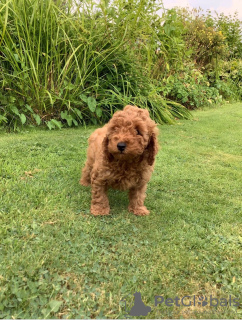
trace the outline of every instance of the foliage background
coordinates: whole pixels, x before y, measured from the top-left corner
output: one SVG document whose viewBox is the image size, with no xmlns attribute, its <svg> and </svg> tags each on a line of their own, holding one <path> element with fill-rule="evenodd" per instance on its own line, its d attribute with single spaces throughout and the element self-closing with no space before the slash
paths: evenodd
<svg viewBox="0 0 242 320">
<path fill-rule="evenodd" d="M 214 18 L 210 12 L 204 13 L 197 10 L 190 11 L 186 9 L 163 10 L 163 16 L 157 13 L 163 6 L 161 1 L 127 0 L 76 1 L 72 0 L 0 0 L 0 124 L 12 127 L 16 130 L 27 124 L 38 125 L 45 124 L 50 129 L 89 123 L 96 124 L 106 122 L 115 110 L 129 103 L 150 109 L 152 115 L 158 123 L 173 123 L 176 118 L 189 118 L 191 113 L 187 110 L 227 100 L 240 100 L 242 96 L 241 81 L 241 56 L 242 52 L 241 31 L 241 22 L 236 15 L 232 16 L 218 15 Z"/>
</svg>

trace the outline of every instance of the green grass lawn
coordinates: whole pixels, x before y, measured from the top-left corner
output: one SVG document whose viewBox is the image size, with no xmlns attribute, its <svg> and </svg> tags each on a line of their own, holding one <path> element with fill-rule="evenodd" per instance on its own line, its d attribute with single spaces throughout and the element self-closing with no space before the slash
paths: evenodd
<svg viewBox="0 0 242 320">
<path fill-rule="evenodd" d="M 80 174 L 86 157 L 87 139 L 94 128 L 63 129 L 59 131 L 31 130 L 16 134 L 0 132 L 0 318 L 125 318 L 124 302 L 119 301 L 126 298 L 128 311 L 134 302 L 133 293 L 140 291 L 145 304 L 153 308 L 146 318 L 241 318 L 241 309 L 230 305 L 214 307 L 198 305 L 199 297 L 215 298 L 221 301 L 238 298 L 241 292 L 241 224 L 242 220 L 241 207 L 241 128 L 242 104 L 232 104 L 208 110 L 194 112 L 193 121 L 181 121 L 175 126 L 160 126 L 160 149 L 156 162 L 155 170 L 148 187 L 146 203 L 151 212 L 148 217 L 137 217 L 127 211 L 128 202 L 126 193 L 110 190 L 111 215 L 103 217 L 90 216 L 90 189 L 79 185 Z M 155 295 L 171 298 L 195 295 L 195 306 L 167 306 L 163 303 L 155 306 Z"/>
</svg>

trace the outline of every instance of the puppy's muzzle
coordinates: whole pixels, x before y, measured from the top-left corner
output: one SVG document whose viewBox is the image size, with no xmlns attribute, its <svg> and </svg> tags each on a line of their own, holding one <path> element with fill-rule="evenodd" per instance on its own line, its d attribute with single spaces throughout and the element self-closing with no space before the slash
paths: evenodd
<svg viewBox="0 0 242 320">
<path fill-rule="evenodd" d="M 126 143 L 124 142 L 119 142 L 117 145 L 118 150 L 122 153 L 125 149 L 126 147 Z"/>
</svg>

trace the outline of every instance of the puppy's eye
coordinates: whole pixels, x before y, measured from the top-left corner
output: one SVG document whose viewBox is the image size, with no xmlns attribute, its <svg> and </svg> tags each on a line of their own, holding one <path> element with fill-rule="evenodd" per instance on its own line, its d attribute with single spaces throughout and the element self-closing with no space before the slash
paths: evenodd
<svg viewBox="0 0 242 320">
<path fill-rule="evenodd" d="M 140 131 L 137 129 L 136 130 L 137 135 L 142 135 Z"/>
</svg>

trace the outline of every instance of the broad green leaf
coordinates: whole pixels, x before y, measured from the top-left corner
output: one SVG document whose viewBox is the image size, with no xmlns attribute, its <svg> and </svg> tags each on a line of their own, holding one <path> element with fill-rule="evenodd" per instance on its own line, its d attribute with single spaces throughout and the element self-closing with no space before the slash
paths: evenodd
<svg viewBox="0 0 242 320">
<path fill-rule="evenodd" d="M 67 115 L 66 120 L 69 126 L 72 126 L 73 117 L 71 115 Z"/>
<path fill-rule="evenodd" d="M 90 111 L 95 112 L 96 106 L 96 99 L 93 97 L 88 97 L 87 101 L 88 107 L 90 110 Z"/>
<path fill-rule="evenodd" d="M 26 120 L 26 117 L 22 112 L 19 116 L 22 124 L 25 124 Z"/>
<path fill-rule="evenodd" d="M 18 54 L 14 54 L 14 57 L 17 62 L 20 62 Z"/>
<path fill-rule="evenodd" d="M 70 91 L 73 90 L 76 86 L 71 83 L 70 83 L 64 88 L 67 89 Z"/>
<path fill-rule="evenodd" d="M 1 116 L 0 114 L 0 124 L 3 122 L 7 123 L 7 118 L 5 116 Z"/>
<path fill-rule="evenodd" d="M 66 120 L 67 115 L 67 111 L 62 111 L 61 114 L 61 118 Z"/>
<path fill-rule="evenodd" d="M 102 114 L 102 109 L 99 107 L 97 107 L 96 110 L 96 115 L 100 118 Z"/>
<path fill-rule="evenodd" d="M 95 125 L 97 125 L 97 119 L 95 118 L 91 118 L 91 122 Z"/>
<path fill-rule="evenodd" d="M 81 100 L 87 103 L 88 97 L 86 95 L 82 94 L 79 96 L 81 99 Z"/>
<path fill-rule="evenodd" d="M 10 107 L 10 108 L 13 113 L 17 115 L 20 115 L 18 110 L 17 107 L 13 106 Z"/>
<path fill-rule="evenodd" d="M 41 124 L 41 119 L 39 115 L 37 114 L 33 114 L 33 116 L 38 126 L 39 125 Z"/>
<path fill-rule="evenodd" d="M 49 121 L 46 123 L 48 128 L 50 129 L 48 130 L 51 130 L 55 128 L 55 125 L 50 121 Z"/>
<path fill-rule="evenodd" d="M 51 300 L 49 303 L 50 308 L 51 308 L 50 312 L 58 312 L 59 309 L 63 302 L 61 301 L 55 300 Z"/>
<path fill-rule="evenodd" d="M 77 114 L 80 119 L 84 118 L 82 116 L 82 115 L 81 111 L 79 109 L 75 108 L 74 109 L 75 113 Z"/>
<path fill-rule="evenodd" d="M 54 125 L 60 129 L 62 128 L 62 123 L 61 122 L 54 119 L 51 120 L 51 121 Z"/>
<path fill-rule="evenodd" d="M 25 108 L 31 112 L 32 114 L 34 112 L 32 108 L 27 104 L 26 103 Z"/>
<path fill-rule="evenodd" d="M 61 118 L 67 121 L 68 125 L 71 126 L 72 126 L 72 121 L 74 120 L 72 116 L 69 114 L 67 114 L 67 111 L 62 112 L 64 111 L 62 111 L 61 114 Z"/>
</svg>

